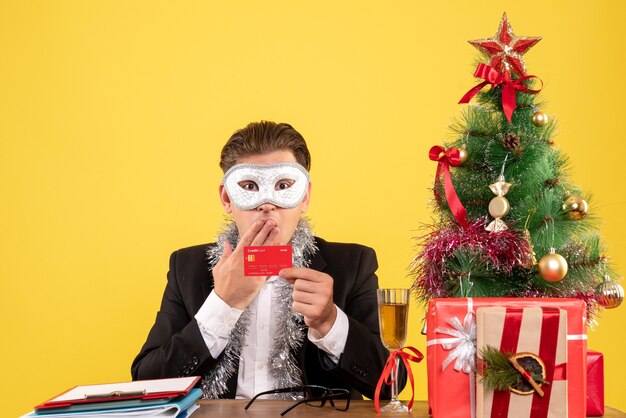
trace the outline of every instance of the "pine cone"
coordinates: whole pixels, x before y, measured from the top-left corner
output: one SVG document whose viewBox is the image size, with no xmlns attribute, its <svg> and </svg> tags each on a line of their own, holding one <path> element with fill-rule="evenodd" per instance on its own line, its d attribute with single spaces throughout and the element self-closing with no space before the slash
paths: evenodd
<svg viewBox="0 0 626 418">
<path fill-rule="evenodd" d="M 505 135 L 503 139 L 502 138 L 503 146 L 507 149 L 512 151 L 517 147 L 518 147 L 521 142 L 521 138 L 518 136 L 512 133 L 507 133 L 509 134 Z"/>
</svg>

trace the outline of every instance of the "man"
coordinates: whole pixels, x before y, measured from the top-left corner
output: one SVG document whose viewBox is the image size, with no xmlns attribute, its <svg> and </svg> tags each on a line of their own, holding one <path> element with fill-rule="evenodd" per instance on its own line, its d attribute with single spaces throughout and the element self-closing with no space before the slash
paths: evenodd
<svg viewBox="0 0 626 418">
<path fill-rule="evenodd" d="M 216 243 L 182 249 L 172 253 L 167 283 L 160 310 L 146 342 L 131 366 L 133 379 L 145 379 L 195 375 L 203 376 L 201 385 L 205 398 L 231 397 L 249 398 L 262 391 L 308 384 L 350 389 L 352 397 L 373 397 L 376 384 L 389 353 L 380 342 L 376 304 L 377 262 L 374 250 L 360 245 L 331 243 L 313 235 L 304 216 L 312 195 L 309 181 L 310 155 L 303 137 L 289 125 L 270 122 L 251 123 L 234 134 L 222 149 L 220 165 L 225 174 L 218 191 L 223 208 L 234 220 L 224 228 Z M 243 247 L 250 246 L 292 245 L 294 268 L 283 269 L 274 277 L 244 276 Z M 404 385 L 405 375 L 402 369 L 400 389 Z M 382 396 L 389 396 L 386 386 Z"/>
</svg>

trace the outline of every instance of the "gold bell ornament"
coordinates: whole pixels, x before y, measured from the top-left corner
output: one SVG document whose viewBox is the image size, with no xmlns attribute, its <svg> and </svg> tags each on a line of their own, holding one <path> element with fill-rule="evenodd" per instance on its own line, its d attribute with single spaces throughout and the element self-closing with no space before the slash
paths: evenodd
<svg viewBox="0 0 626 418">
<path fill-rule="evenodd" d="M 606 309 L 612 309 L 620 306 L 624 298 L 624 289 L 620 284 L 611 280 L 608 274 L 605 274 L 603 282 L 598 285 L 594 290 L 594 292 L 599 304 Z"/>
<path fill-rule="evenodd" d="M 537 263 L 536 255 L 533 248 L 531 237 L 530 233 L 528 229 L 524 229 L 524 241 L 527 247 L 528 252 L 524 257 L 520 259 L 520 264 L 525 268 L 529 270 L 533 268 Z"/>
</svg>

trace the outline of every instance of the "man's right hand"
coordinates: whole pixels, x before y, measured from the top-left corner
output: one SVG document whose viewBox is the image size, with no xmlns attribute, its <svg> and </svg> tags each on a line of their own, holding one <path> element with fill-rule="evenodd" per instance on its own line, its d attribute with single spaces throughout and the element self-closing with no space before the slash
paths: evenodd
<svg viewBox="0 0 626 418">
<path fill-rule="evenodd" d="M 223 301 L 233 308 L 244 310 L 256 296 L 268 277 L 264 276 L 244 276 L 243 253 L 245 246 L 278 245 L 278 228 L 275 221 L 271 220 L 259 220 L 254 223 L 251 228 L 242 235 L 238 244 L 234 251 L 231 242 L 224 241 L 224 249 L 220 259 L 213 269 L 214 291 Z"/>
</svg>

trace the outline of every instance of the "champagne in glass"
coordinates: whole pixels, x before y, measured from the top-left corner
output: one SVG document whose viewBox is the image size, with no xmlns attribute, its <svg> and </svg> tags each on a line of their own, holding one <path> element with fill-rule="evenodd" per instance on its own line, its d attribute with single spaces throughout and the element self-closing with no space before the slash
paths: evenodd
<svg viewBox="0 0 626 418">
<path fill-rule="evenodd" d="M 379 305 L 380 324 L 381 338 L 385 347 L 389 350 L 397 350 L 403 347 L 406 341 L 407 329 L 408 303 L 383 303 Z"/>
<path fill-rule="evenodd" d="M 408 310 L 409 306 L 409 289 L 377 289 L 380 334 L 383 345 L 390 351 L 398 350 L 404 346 L 406 340 L 407 334 Z M 396 357 L 394 366 L 392 370 L 392 397 L 390 403 L 381 409 L 381 412 L 409 412 L 408 408 L 398 400 L 398 392 L 397 379 L 399 363 L 400 359 Z"/>
</svg>

